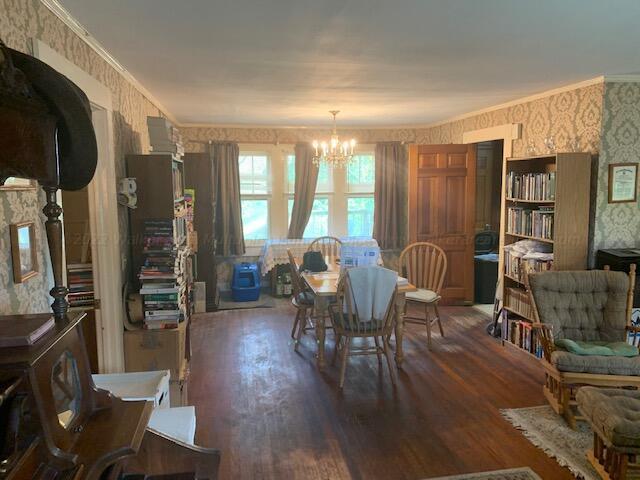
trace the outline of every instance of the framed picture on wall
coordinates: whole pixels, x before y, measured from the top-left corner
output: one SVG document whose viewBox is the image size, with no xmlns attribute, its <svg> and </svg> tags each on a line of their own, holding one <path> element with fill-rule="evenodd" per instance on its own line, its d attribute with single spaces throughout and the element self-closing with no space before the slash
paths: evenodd
<svg viewBox="0 0 640 480">
<path fill-rule="evenodd" d="M 16 283 L 22 283 L 37 274 L 37 254 L 35 236 L 35 226 L 34 222 L 23 222 L 16 224 L 10 224 L 10 231 L 11 249 L 14 281 Z"/>
<path fill-rule="evenodd" d="M 638 167 L 638 163 L 618 163 L 609 165 L 608 203 L 636 202 Z"/>
<path fill-rule="evenodd" d="M 0 191 L 10 191 L 31 190 L 36 189 L 38 183 L 34 180 L 25 179 L 14 177 L 9 177 L 0 187 Z"/>
</svg>

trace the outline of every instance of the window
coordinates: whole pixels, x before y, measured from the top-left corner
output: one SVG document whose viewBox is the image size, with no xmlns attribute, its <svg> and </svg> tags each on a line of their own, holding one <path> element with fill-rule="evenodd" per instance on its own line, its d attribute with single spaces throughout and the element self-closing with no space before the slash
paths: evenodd
<svg viewBox="0 0 640 480">
<path fill-rule="evenodd" d="M 329 197 L 316 197 L 313 202 L 311 214 L 303 235 L 303 238 L 315 238 L 321 236 L 325 236 L 329 234 Z M 294 198 L 288 198 L 288 224 L 290 224 Z"/>
<path fill-rule="evenodd" d="M 265 239 L 286 238 L 294 200 L 295 176 L 295 158 L 292 145 L 240 144 L 239 167 L 242 218 L 245 241 L 252 255 Z M 375 165 L 373 149 L 360 144 L 357 154 L 346 168 L 330 168 L 323 164 L 319 168 L 317 185 L 311 215 L 303 236 L 307 238 L 329 235 L 340 237 L 371 237 L 373 228 Z"/>
<path fill-rule="evenodd" d="M 269 230 L 270 200 L 271 189 L 269 168 L 270 164 L 268 155 L 261 153 L 257 154 L 249 153 L 241 153 L 239 157 L 239 170 L 243 232 L 245 240 L 263 240 L 269 238 L 270 234 Z"/>
<path fill-rule="evenodd" d="M 322 163 L 319 168 L 318 177 L 316 188 L 316 193 L 328 193 L 333 192 L 333 178 L 331 169 Z M 295 155 L 291 154 L 287 155 L 286 182 L 287 182 L 286 191 L 292 195 L 294 194 L 295 184 Z"/>
<path fill-rule="evenodd" d="M 356 236 L 371 237 L 373 231 L 374 199 L 373 195 L 375 186 L 375 159 L 373 154 L 361 154 L 355 156 L 351 163 L 348 165 L 346 174 L 347 192 L 347 236 Z"/>
</svg>

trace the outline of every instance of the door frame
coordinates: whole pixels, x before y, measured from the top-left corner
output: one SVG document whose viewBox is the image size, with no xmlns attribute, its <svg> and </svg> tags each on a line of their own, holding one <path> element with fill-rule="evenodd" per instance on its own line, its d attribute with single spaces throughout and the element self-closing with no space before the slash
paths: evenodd
<svg viewBox="0 0 640 480">
<path fill-rule="evenodd" d="M 95 174 L 88 186 L 89 218 L 91 237 L 92 260 L 94 265 L 94 290 L 100 303 L 96 311 L 96 335 L 98 350 L 99 372 L 104 373 L 124 372 L 123 326 L 124 322 L 124 313 L 121 289 L 122 285 L 122 258 L 119 230 L 114 148 L 112 95 L 110 89 L 61 55 L 39 39 L 32 38 L 33 55 L 66 76 L 84 91 L 91 103 L 93 120 L 98 149 L 98 161 Z"/>
<path fill-rule="evenodd" d="M 505 199 L 506 169 L 506 159 L 513 156 L 513 141 L 521 138 L 522 124 L 518 123 L 511 123 L 475 130 L 467 131 L 463 133 L 463 144 L 473 144 L 490 141 L 503 140 L 502 180 L 501 187 L 500 229 L 499 234 L 499 257 L 498 274 L 500 280 L 502 278 L 504 255 L 505 220 L 504 222 L 506 203 Z"/>
</svg>

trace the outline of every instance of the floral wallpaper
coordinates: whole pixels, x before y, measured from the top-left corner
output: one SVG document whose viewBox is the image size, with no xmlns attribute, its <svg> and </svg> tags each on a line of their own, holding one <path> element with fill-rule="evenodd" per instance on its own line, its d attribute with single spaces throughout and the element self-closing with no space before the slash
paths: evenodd
<svg viewBox="0 0 640 480">
<path fill-rule="evenodd" d="M 530 142 L 537 153 L 545 153 L 544 138 L 554 136 L 558 150 L 576 149 L 597 153 L 599 148 L 602 107 L 603 84 L 596 84 L 532 101 L 522 103 L 429 128 L 361 129 L 339 129 L 343 136 L 355 136 L 360 143 L 373 143 L 381 141 L 400 141 L 423 144 L 462 143 L 463 132 L 510 123 L 522 123 L 522 139 L 514 142 L 514 155 L 524 155 Z M 245 143 L 294 143 L 298 141 L 310 141 L 315 137 L 329 134 L 329 129 L 293 128 L 232 128 L 211 126 L 207 127 L 182 127 L 181 131 L 188 151 L 203 152 L 208 140 L 224 140 Z"/>
<path fill-rule="evenodd" d="M 117 168 L 116 177 L 121 178 L 125 173 L 125 155 L 131 153 L 146 153 L 150 149 L 146 124 L 146 116 L 162 113 L 144 95 L 112 68 L 79 37 L 67 27 L 38 0 L 0 0 L 0 37 L 9 47 L 31 54 L 31 42 L 33 38 L 39 39 L 111 89 L 113 105 L 114 149 Z M 48 294 L 52 281 L 48 277 L 48 255 L 43 216 L 39 213 L 43 204 L 43 196 L 35 192 L 0 192 L 0 313 L 23 313 L 48 311 L 50 302 Z M 13 284 L 10 259 L 8 223 L 36 219 L 36 232 L 43 273 L 21 285 Z M 126 246 L 128 235 L 127 213 L 125 207 L 119 207 L 119 232 L 124 254 L 128 251 Z"/>
<path fill-rule="evenodd" d="M 612 163 L 640 162 L 640 83 L 623 83 L 611 82 L 605 84 L 603 109 L 602 132 L 597 183 L 596 211 L 594 229 L 594 249 L 609 248 L 640 247 L 640 207 L 638 202 L 608 204 L 608 166 Z"/>
</svg>

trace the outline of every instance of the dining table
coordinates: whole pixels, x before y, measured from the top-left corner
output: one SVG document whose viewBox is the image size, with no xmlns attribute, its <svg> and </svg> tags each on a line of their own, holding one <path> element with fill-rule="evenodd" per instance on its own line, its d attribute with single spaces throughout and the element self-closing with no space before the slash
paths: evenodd
<svg viewBox="0 0 640 480">
<path fill-rule="evenodd" d="M 338 284 L 340 277 L 340 267 L 339 258 L 333 258 L 325 255 L 325 262 L 327 266 L 327 270 L 323 272 L 313 272 L 303 271 L 300 275 L 314 295 L 314 312 L 316 320 L 315 327 L 318 347 L 317 358 L 317 364 L 320 369 L 325 366 L 326 319 L 329 315 L 328 308 L 331 299 L 336 296 Z M 399 276 L 394 308 L 395 312 L 394 328 L 395 340 L 395 361 L 398 368 L 402 365 L 404 358 L 403 345 L 404 321 L 406 298 L 406 293 L 416 291 L 416 287 Z M 296 258 L 298 269 L 302 263 L 302 259 Z"/>
</svg>

